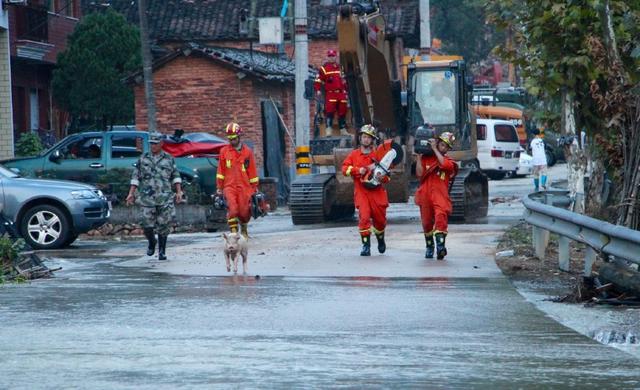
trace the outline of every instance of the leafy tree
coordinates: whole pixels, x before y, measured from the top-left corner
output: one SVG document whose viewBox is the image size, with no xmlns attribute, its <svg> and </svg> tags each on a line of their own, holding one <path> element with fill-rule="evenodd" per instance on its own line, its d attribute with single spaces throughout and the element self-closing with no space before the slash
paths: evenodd
<svg viewBox="0 0 640 390">
<path fill-rule="evenodd" d="M 526 78 L 526 85 L 531 92 L 547 103 L 560 102 L 561 107 L 560 126 L 563 132 L 574 137 L 568 149 L 570 190 L 579 200 L 584 188 L 583 178 L 587 172 L 587 160 L 593 159 L 591 177 L 596 179 L 602 176 L 598 166 L 612 170 L 619 168 L 614 165 L 620 158 L 611 158 L 613 153 L 622 156 L 622 175 L 618 175 L 623 206 L 632 207 L 620 212 L 637 216 L 640 178 L 638 172 L 640 145 L 638 138 L 638 85 L 639 75 L 638 22 L 640 18 L 640 1 L 628 2 L 621 0 L 497 0 L 485 3 L 494 23 L 503 28 L 515 30 L 517 46 L 509 49 L 503 47 L 498 51 L 504 58 L 518 63 Z M 584 130 L 591 141 L 588 154 L 579 132 Z M 620 217 L 618 221 L 630 226 L 638 225 L 637 219 Z M 582 211 L 584 206 L 581 202 L 576 202 L 576 211 Z M 616 141 L 626 149 L 616 148 Z"/>
<path fill-rule="evenodd" d="M 454 55 L 461 55 L 468 63 L 477 63 L 487 59 L 492 49 L 504 39 L 504 34 L 496 31 L 495 26 L 487 23 L 487 16 L 481 0 L 461 0 L 453 2 L 449 0 L 431 0 L 430 6 L 432 36 L 442 41 L 444 53 Z"/>
<path fill-rule="evenodd" d="M 53 92 L 60 105 L 76 118 L 91 119 L 101 130 L 118 123 L 130 123 L 134 116 L 134 100 L 132 88 L 125 85 L 122 81 L 125 76 L 140 67 L 140 41 L 137 29 L 128 23 L 123 16 L 111 10 L 92 13 L 83 18 L 69 38 L 67 50 L 58 56 L 58 67 L 53 74 Z"/>
</svg>

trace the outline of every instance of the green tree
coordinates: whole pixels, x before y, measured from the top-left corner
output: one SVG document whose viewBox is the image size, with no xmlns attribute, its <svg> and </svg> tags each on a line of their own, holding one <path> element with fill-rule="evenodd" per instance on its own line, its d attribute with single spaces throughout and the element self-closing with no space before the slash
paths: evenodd
<svg viewBox="0 0 640 390">
<path fill-rule="evenodd" d="M 123 16 L 111 10 L 102 12 L 92 13 L 83 18 L 69 38 L 67 50 L 58 56 L 58 67 L 53 74 L 53 93 L 59 104 L 75 118 L 84 118 L 94 122 L 97 128 L 104 129 L 114 124 L 131 122 L 134 117 L 134 100 L 132 88 L 121 82 L 126 75 L 140 68 L 140 41 L 137 29 L 129 24 Z"/>
<path fill-rule="evenodd" d="M 620 197 L 625 207 L 631 207 L 620 212 L 626 215 L 637 215 L 640 178 L 638 167 L 640 148 L 637 113 L 639 68 L 638 29 L 640 2 L 617 0 L 498 0 L 485 2 L 494 23 L 503 28 L 512 28 L 516 33 L 516 46 L 510 49 L 503 47 L 498 52 L 505 58 L 518 64 L 523 71 L 528 89 L 549 107 L 554 107 L 553 102 L 559 102 L 561 107 L 560 126 L 563 133 L 575 136 L 568 150 L 570 189 L 579 201 L 584 190 L 584 177 L 588 172 L 594 180 L 603 176 L 598 167 L 623 170 L 617 187 L 623 188 Z M 619 217 L 618 222 L 637 228 L 638 218 Z M 583 129 L 591 142 L 589 151 L 585 150 L 580 133 Z M 577 201 L 576 211 L 584 211 L 584 203 Z M 614 164 L 621 159 L 611 155 L 623 156 L 619 168 Z M 595 164 L 587 164 L 589 158 Z"/>
<path fill-rule="evenodd" d="M 449 0 L 432 0 L 430 4 L 431 23 L 432 35 L 442 41 L 442 48 L 444 53 L 454 55 L 461 55 L 468 62 L 474 64 L 486 60 L 494 47 L 504 40 L 504 33 L 497 32 L 495 26 L 487 23 L 487 17 L 483 2 L 479 0 L 461 0 L 453 2 Z"/>
</svg>

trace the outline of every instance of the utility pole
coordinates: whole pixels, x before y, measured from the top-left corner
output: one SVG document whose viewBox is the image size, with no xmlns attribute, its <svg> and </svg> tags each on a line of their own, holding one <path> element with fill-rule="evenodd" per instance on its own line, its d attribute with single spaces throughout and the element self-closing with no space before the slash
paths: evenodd
<svg viewBox="0 0 640 390">
<path fill-rule="evenodd" d="M 138 9 L 140 24 L 140 32 L 143 68 L 144 85 L 145 93 L 145 99 L 147 108 L 148 128 L 149 132 L 157 131 L 155 97 L 153 87 L 152 57 L 149 42 L 149 38 L 147 18 L 147 13 L 146 0 L 138 0 Z"/>
<path fill-rule="evenodd" d="M 303 175 L 310 174 L 309 141 L 309 128 L 310 124 L 309 111 L 309 102 L 304 98 L 305 84 L 309 74 L 308 67 L 308 49 L 307 26 L 307 0 L 295 0 L 295 15 L 294 19 L 295 29 L 295 116 L 296 148 L 296 171 L 297 175 Z"/>
<path fill-rule="evenodd" d="M 431 42 L 430 19 L 430 4 L 429 0 L 420 0 L 419 4 L 420 24 L 420 55 L 422 58 L 422 60 L 429 60 L 431 53 Z"/>
</svg>

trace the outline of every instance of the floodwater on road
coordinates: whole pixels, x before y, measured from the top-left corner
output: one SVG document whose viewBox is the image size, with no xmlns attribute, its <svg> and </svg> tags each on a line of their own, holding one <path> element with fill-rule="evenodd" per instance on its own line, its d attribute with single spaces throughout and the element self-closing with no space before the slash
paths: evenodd
<svg viewBox="0 0 640 390">
<path fill-rule="evenodd" d="M 208 388 L 212 387 L 251 388 L 332 387 L 433 388 L 538 388 L 542 387 L 609 388 L 639 388 L 638 359 L 602 345 L 551 320 L 528 303 L 503 279 L 391 278 L 329 278 L 179 277 L 116 266 L 116 260 L 74 259 L 55 264 L 64 267 L 53 279 L 36 281 L 27 286 L 16 285 L 0 287 L 0 388 Z"/>
</svg>

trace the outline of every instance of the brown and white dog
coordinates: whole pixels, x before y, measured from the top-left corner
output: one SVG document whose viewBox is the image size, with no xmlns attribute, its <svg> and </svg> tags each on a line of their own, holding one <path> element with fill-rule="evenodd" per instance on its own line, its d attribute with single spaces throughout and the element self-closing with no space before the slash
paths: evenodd
<svg viewBox="0 0 640 390">
<path fill-rule="evenodd" d="M 242 256 L 243 273 L 246 274 L 248 270 L 247 260 L 248 256 L 248 242 L 246 238 L 239 233 L 223 233 L 222 236 L 225 242 L 224 248 L 224 252 L 226 263 L 227 272 L 231 272 L 231 261 L 233 261 L 233 269 L 234 273 L 237 273 L 238 265 L 238 257 Z"/>
</svg>

